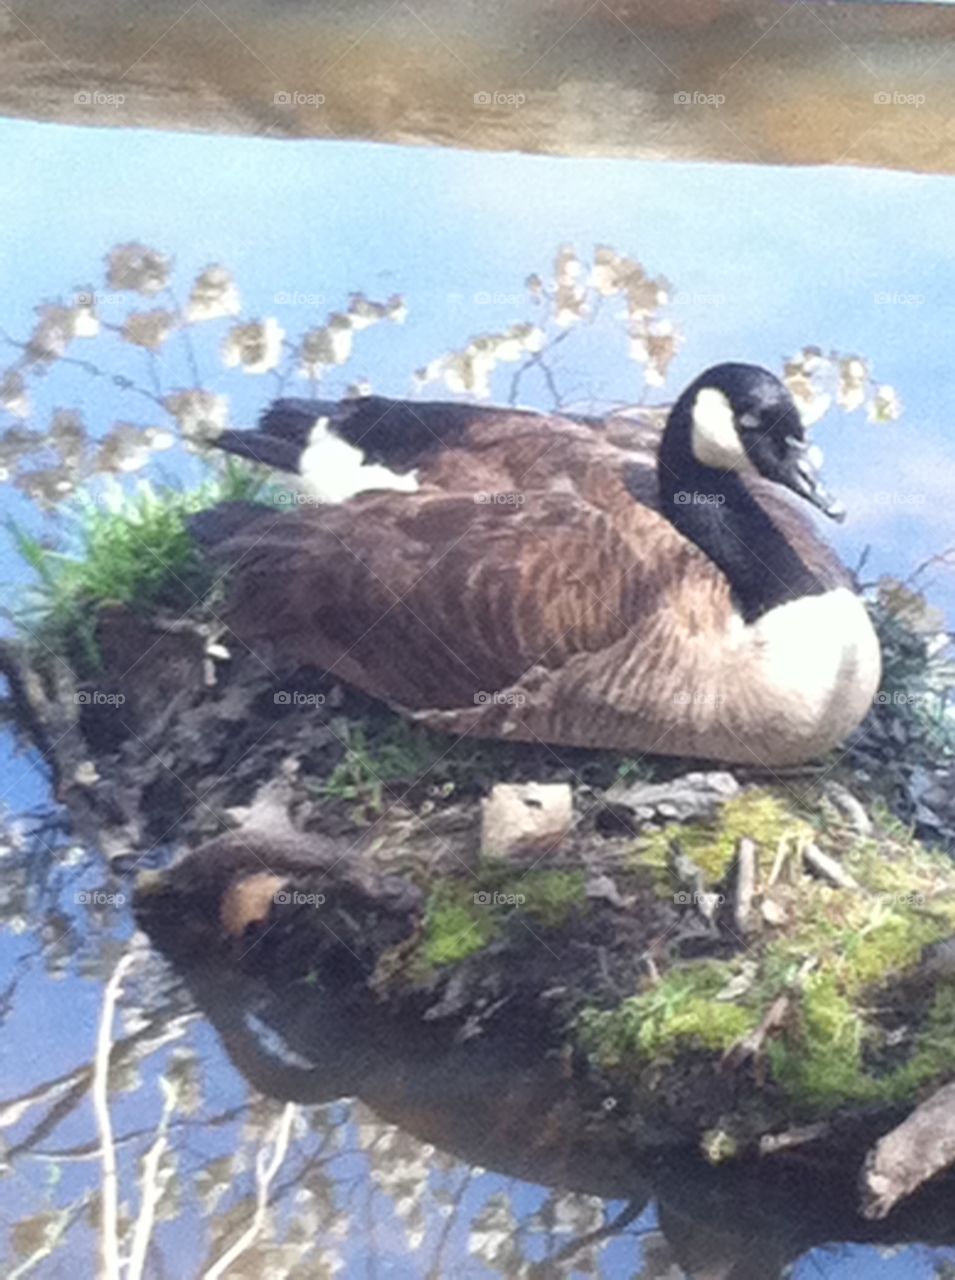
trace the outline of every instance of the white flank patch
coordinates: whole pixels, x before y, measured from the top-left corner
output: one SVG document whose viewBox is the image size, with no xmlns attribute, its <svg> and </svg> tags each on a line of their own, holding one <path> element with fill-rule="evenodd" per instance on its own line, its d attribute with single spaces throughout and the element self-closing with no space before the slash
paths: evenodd
<svg viewBox="0 0 955 1280">
<path fill-rule="evenodd" d="M 692 436 L 691 445 L 694 456 L 702 464 L 726 471 L 740 470 L 749 463 L 738 432 L 732 407 L 726 395 L 717 388 L 706 387 L 697 394 L 692 411 Z"/>
<path fill-rule="evenodd" d="M 303 488 L 323 502 L 340 503 L 363 491 L 387 489 L 409 492 L 415 492 L 419 487 L 416 471 L 399 474 L 380 464 L 363 465 L 363 455 L 361 449 L 348 443 L 329 430 L 328 418 L 317 419 L 308 444 L 301 457 L 300 469 Z"/>
<path fill-rule="evenodd" d="M 838 742 L 863 718 L 878 688 L 881 671 L 880 649 L 865 607 L 857 596 L 846 588 L 838 588 L 776 606 L 747 629 L 755 664 L 753 680 L 768 691 L 768 696 L 789 704 L 789 714 L 800 722 L 803 733 L 817 734 L 820 742 Z"/>
</svg>

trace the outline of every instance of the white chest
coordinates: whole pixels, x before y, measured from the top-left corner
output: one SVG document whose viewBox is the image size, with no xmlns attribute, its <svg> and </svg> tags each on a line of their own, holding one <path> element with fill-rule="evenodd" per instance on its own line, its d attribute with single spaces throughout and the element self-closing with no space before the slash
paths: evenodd
<svg viewBox="0 0 955 1280">
<path fill-rule="evenodd" d="M 744 631 L 743 649 L 751 670 L 749 679 L 754 695 L 762 699 L 769 715 L 775 707 L 784 719 L 779 730 L 819 741 L 823 747 L 839 741 L 862 720 L 879 686 L 881 662 L 878 640 L 861 599 L 844 587 L 777 606 Z"/>
</svg>

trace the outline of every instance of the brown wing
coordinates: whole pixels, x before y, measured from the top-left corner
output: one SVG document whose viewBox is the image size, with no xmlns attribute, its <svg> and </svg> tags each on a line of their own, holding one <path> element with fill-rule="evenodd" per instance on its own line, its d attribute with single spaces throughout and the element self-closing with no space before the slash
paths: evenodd
<svg viewBox="0 0 955 1280">
<path fill-rule="evenodd" d="M 325 668 L 374 695 L 411 708 L 473 706 L 478 694 L 508 687 L 531 667 L 558 668 L 575 654 L 600 652 L 632 632 L 636 640 L 665 602 L 671 609 L 675 592 L 686 599 L 689 620 L 727 594 L 720 574 L 661 518 L 646 510 L 632 533 L 574 495 L 532 493 L 524 504 L 478 503 L 470 496 L 375 494 L 334 509 L 309 508 L 260 518 L 220 549 L 232 569 L 228 621 L 242 641 L 268 661 L 299 662 Z M 695 594 L 685 590 L 690 569 L 697 580 Z"/>
</svg>

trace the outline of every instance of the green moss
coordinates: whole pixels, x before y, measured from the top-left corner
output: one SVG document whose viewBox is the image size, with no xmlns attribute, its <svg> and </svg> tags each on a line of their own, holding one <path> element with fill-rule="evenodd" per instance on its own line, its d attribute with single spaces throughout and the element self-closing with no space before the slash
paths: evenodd
<svg viewBox="0 0 955 1280">
<path fill-rule="evenodd" d="M 581 907 L 586 904 L 585 877 L 583 872 L 542 871 L 533 873 L 513 883 L 521 886 L 526 901 L 522 908 L 524 913 L 545 928 L 559 928 L 565 923 L 572 909 Z"/>
<path fill-rule="evenodd" d="M 914 1051 L 909 1060 L 894 1070 L 886 1079 L 884 1088 L 887 1096 L 893 1100 L 907 1098 L 927 1082 L 950 1077 L 955 1060 L 955 985 L 946 982 L 935 994 Z"/>
<path fill-rule="evenodd" d="M 701 870 L 707 889 L 712 889 L 723 881 L 731 869 L 742 837 L 749 837 L 765 850 L 775 850 L 781 839 L 809 834 L 808 824 L 794 814 L 785 802 L 767 789 L 752 788 L 726 802 L 714 822 L 687 824 L 673 823 L 642 838 L 635 853 L 638 864 L 655 870 L 659 892 L 669 895 L 674 890 L 669 868 L 671 844 L 678 839 L 680 848 Z"/>
<path fill-rule="evenodd" d="M 714 999 L 732 977 L 732 967 L 711 960 L 676 968 L 649 992 L 626 999 L 616 1009 L 608 1011 L 588 1010 L 582 1014 L 578 1024 L 579 1041 L 584 1049 L 604 1068 L 671 1063 L 684 1050 L 710 1050 L 723 1053 L 758 1024 L 753 1011 L 733 1002 Z"/>
<path fill-rule="evenodd" d="M 444 880 L 432 891 L 425 910 L 423 934 L 414 963 L 419 973 L 459 962 L 481 950 L 502 934 L 508 919 L 518 913 L 543 929 L 560 928 L 573 910 L 587 910 L 584 873 L 576 871 L 531 871 L 522 876 L 516 875 L 511 864 L 492 863 L 480 868 L 474 880 Z"/>
<path fill-rule="evenodd" d="M 875 1082 L 866 1077 L 862 1068 L 862 1053 L 865 1031 L 863 1018 L 829 972 L 809 976 L 798 1002 L 796 1025 L 769 1043 L 768 1054 L 774 1079 L 792 1100 L 807 1104 L 826 1104 L 873 1096 L 876 1090 Z"/>
<path fill-rule="evenodd" d="M 746 958 L 754 967 L 748 983 L 732 1001 L 716 999 L 740 970 L 740 962 L 709 961 L 671 968 L 653 989 L 628 998 L 613 1010 L 589 1010 L 578 1019 L 578 1042 L 600 1064 L 638 1081 L 651 1068 L 668 1067 L 701 1052 L 720 1055 L 758 1027 L 781 994 L 789 996 L 790 1012 L 764 1045 L 771 1083 L 783 1091 L 791 1114 L 813 1117 L 848 1101 L 881 1103 L 907 1099 L 921 1086 L 951 1077 L 955 1060 L 955 987 L 940 990 L 929 1010 L 911 1014 L 913 1051 L 903 1063 L 895 1059 L 885 1024 L 886 1001 L 879 995 L 919 962 L 925 946 L 955 934 L 955 870 L 949 858 L 924 848 L 895 823 L 890 834 L 855 842 L 847 851 L 832 849 L 859 883 L 859 890 L 838 888 L 810 874 L 784 875 L 776 890 L 790 923 L 749 937 Z M 719 823 L 673 828 L 650 836 L 637 856 L 658 873 L 667 893 L 673 890 L 666 870 L 669 842 L 677 834 L 682 848 L 704 872 L 709 889 L 719 885 L 731 865 L 741 835 L 756 840 L 764 876 L 782 841 L 791 841 L 793 852 L 813 832 L 807 820 L 770 792 L 749 792 L 726 805 Z"/>
<path fill-rule="evenodd" d="M 496 922 L 491 914 L 474 909 L 473 899 L 469 902 L 458 886 L 443 885 L 433 893 L 427 905 L 424 923 L 424 935 L 419 952 L 420 961 L 430 970 L 459 962 L 484 948 L 497 933 Z"/>
</svg>

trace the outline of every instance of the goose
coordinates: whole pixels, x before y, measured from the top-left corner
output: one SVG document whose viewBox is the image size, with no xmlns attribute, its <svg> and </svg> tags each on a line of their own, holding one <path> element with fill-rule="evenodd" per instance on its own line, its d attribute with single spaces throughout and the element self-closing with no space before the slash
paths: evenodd
<svg viewBox="0 0 955 1280">
<path fill-rule="evenodd" d="M 849 574 L 813 525 L 802 502 L 839 521 L 846 513 L 822 486 L 818 456 L 787 387 L 768 370 L 746 363 L 722 363 L 697 376 L 675 401 L 662 427 L 617 416 L 601 419 L 468 404 L 363 397 L 338 401 L 285 398 L 272 403 L 255 430 L 225 430 L 215 442 L 222 450 L 301 476 L 303 487 L 281 511 L 259 506 L 209 512 L 196 520 L 196 537 L 230 574 L 226 621 L 243 645 L 289 669 L 300 664 L 321 668 L 430 728 L 444 732 L 773 767 L 803 764 L 839 745 L 860 724 L 878 688 L 881 666 L 878 639 Z"/>
</svg>

